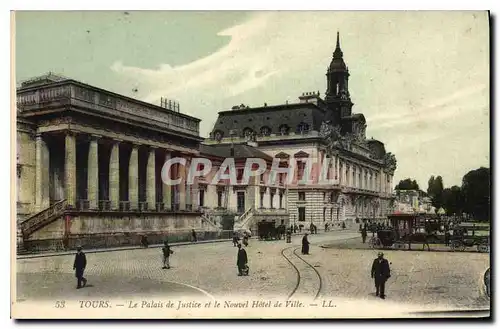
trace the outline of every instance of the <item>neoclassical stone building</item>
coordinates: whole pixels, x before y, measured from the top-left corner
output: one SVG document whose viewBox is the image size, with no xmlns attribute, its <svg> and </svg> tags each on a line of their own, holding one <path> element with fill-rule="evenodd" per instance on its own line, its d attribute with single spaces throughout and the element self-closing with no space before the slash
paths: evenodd
<svg viewBox="0 0 500 329">
<path fill-rule="evenodd" d="M 283 192 L 286 197 L 288 223 L 307 226 L 312 222 L 322 228 L 326 222 L 334 223 L 344 221 L 351 223 L 364 219 L 386 219 L 386 215 L 391 211 L 393 199 L 392 195 L 393 175 L 396 168 L 396 159 L 391 153 L 387 153 L 382 142 L 374 139 L 365 139 L 366 123 L 363 114 L 351 112 L 353 105 L 348 87 L 349 71 L 344 61 L 338 34 L 337 43 L 332 60 L 327 70 L 327 91 L 323 99 L 318 91 L 301 94 L 298 102 L 251 108 L 245 105 L 235 106 L 232 110 L 220 112 L 209 138 L 204 143 L 210 145 L 244 144 L 250 141 L 261 151 L 274 158 L 279 158 L 284 166 L 295 165 L 293 184 L 288 184 Z M 317 180 L 302 182 L 308 158 L 322 165 L 328 159 L 329 165 L 326 175 L 331 182 L 327 184 L 319 184 Z M 263 205 L 260 210 L 264 210 L 267 206 Z M 250 227 L 256 223 L 247 223 Z M 246 218 L 252 215 L 246 214 Z"/>
<path fill-rule="evenodd" d="M 77 244 L 95 247 L 134 243 L 138 242 L 141 234 L 147 234 L 150 241 L 161 240 L 167 235 L 174 236 L 189 234 L 190 229 L 207 230 L 201 220 L 197 194 L 192 185 L 169 186 L 161 183 L 161 169 L 166 159 L 179 156 L 190 159 L 199 155 L 199 143 L 204 139 L 199 136 L 199 119 L 168 109 L 139 101 L 79 82 L 50 74 L 23 83 L 17 90 L 17 208 L 18 230 L 26 248 L 58 248 L 65 244 L 71 247 Z M 171 177 L 186 177 L 185 167 L 177 165 L 171 169 Z"/>
</svg>

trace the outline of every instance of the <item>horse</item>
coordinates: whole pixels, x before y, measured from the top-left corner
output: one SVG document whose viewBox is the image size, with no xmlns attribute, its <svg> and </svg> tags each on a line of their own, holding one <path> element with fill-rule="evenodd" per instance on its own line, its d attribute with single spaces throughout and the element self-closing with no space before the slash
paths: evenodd
<svg viewBox="0 0 500 329">
<path fill-rule="evenodd" d="M 412 242 L 417 243 L 422 243 L 422 249 L 424 250 L 426 245 L 429 252 L 430 248 L 429 241 L 432 240 L 436 241 L 438 239 L 436 235 L 437 234 L 419 233 L 421 232 L 418 233 L 408 234 L 403 237 L 403 241 L 409 244 L 410 246 Z"/>
</svg>

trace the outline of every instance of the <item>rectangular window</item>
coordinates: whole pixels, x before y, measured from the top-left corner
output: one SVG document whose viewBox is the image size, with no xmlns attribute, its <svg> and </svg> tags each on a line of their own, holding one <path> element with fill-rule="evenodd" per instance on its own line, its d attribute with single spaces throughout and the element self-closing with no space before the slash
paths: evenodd
<svg viewBox="0 0 500 329">
<path fill-rule="evenodd" d="M 260 208 L 263 208 L 264 206 L 264 194 L 265 194 L 264 192 L 260 192 Z"/>
<path fill-rule="evenodd" d="M 204 195 L 205 191 L 204 189 L 200 189 L 199 192 L 199 206 L 202 207 L 204 206 Z"/>
<path fill-rule="evenodd" d="M 326 219 L 326 213 L 327 209 L 325 206 L 323 209 L 323 220 L 325 223 Z"/>
<path fill-rule="evenodd" d="M 271 193 L 270 196 L 270 208 L 274 208 L 274 203 L 273 205 L 274 197 L 274 193 Z"/>
<path fill-rule="evenodd" d="M 303 221 L 301 222 L 305 221 L 306 216 L 305 207 L 299 207 L 298 210 L 298 221 Z"/>
<path fill-rule="evenodd" d="M 237 179 L 238 183 L 242 183 L 241 182 L 243 178 L 243 174 L 244 170 L 243 168 L 238 168 L 237 171 Z"/>
<path fill-rule="evenodd" d="M 279 208 L 282 209 L 283 209 L 283 193 L 280 193 L 279 196 Z"/>
<path fill-rule="evenodd" d="M 222 198 L 223 194 L 222 191 L 217 191 L 217 197 L 218 203 L 218 207 L 222 207 Z"/>
<path fill-rule="evenodd" d="M 307 200 L 305 198 L 305 192 L 298 192 L 298 197 L 299 201 L 303 201 Z"/>
<path fill-rule="evenodd" d="M 298 169 L 298 173 L 297 178 L 298 180 L 302 180 L 304 175 L 305 165 L 305 163 L 303 162 L 298 162 L 297 165 Z"/>
</svg>

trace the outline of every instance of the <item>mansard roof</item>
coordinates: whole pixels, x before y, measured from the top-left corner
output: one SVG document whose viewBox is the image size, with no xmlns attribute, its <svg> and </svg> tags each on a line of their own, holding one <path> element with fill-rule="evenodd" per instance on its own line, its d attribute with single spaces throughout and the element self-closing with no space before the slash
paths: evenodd
<svg viewBox="0 0 500 329">
<path fill-rule="evenodd" d="M 307 124 L 309 130 L 314 130 L 319 131 L 325 115 L 325 110 L 312 103 L 296 103 L 292 104 L 284 104 L 273 106 L 267 106 L 255 108 L 247 108 L 225 111 L 221 111 L 214 126 L 213 131 L 221 131 L 225 137 L 229 136 L 231 130 L 235 130 L 237 135 L 242 135 L 244 130 L 249 128 L 259 134 L 262 127 L 268 127 L 271 131 L 268 133 L 278 133 L 283 125 L 288 126 L 291 132 L 296 131 L 299 125 L 303 123 Z"/>
</svg>

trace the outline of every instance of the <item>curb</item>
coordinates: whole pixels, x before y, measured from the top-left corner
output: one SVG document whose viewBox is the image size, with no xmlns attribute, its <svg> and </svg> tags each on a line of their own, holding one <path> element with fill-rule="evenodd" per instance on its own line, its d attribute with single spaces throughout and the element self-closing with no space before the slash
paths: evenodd
<svg viewBox="0 0 500 329">
<path fill-rule="evenodd" d="M 90 249 L 85 251 L 86 254 L 99 253 L 132 250 L 141 249 L 158 248 L 163 246 L 163 244 L 153 244 L 155 245 L 150 245 L 146 248 L 139 246 L 120 247 L 103 249 Z M 37 258 L 60 256 L 74 255 L 76 251 L 68 251 L 55 253 L 51 253 L 31 255 L 19 255 L 15 258 L 18 260 Z M 229 242 L 233 239 L 221 239 L 217 240 L 209 240 L 194 242 L 180 242 L 168 244 L 171 246 L 179 246 L 188 245 L 203 244 L 225 242 Z"/>
</svg>

